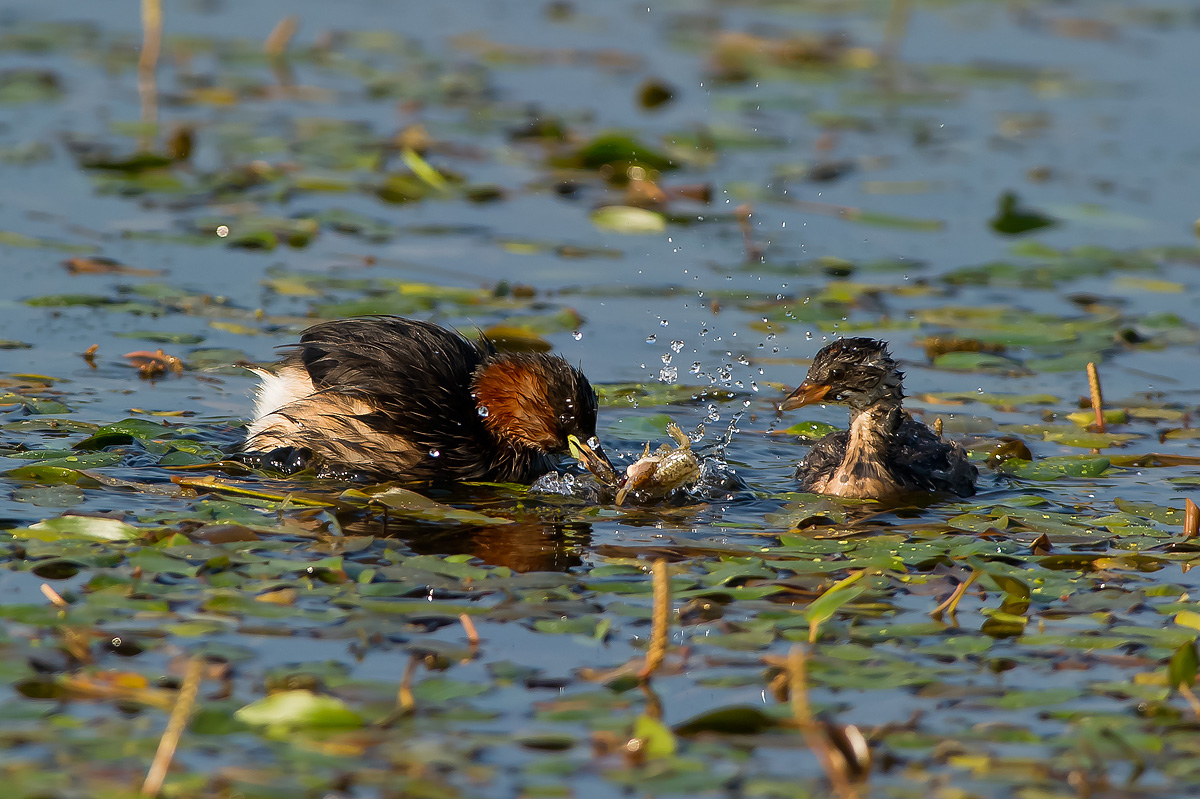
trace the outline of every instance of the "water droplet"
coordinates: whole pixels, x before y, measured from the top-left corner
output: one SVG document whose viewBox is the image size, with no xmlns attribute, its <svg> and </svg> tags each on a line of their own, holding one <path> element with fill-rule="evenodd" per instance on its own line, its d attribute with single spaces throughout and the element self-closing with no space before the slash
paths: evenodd
<svg viewBox="0 0 1200 799">
<path fill-rule="evenodd" d="M 669 325 L 669 321 L 665 319 L 661 319 L 659 323 L 661 327 L 665 327 Z"/>
<path fill-rule="evenodd" d="M 810 341 L 813 339 L 813 335 L 811 331 L 807 331 L 805 335 L 806 341 Z"/>
<path fill-rule="evenodd" d="M 429 456 L 432 458 L 436 458 L 440 457 L 440 450 L 436 449 L 431 449 L 429 452 Z"/>
<path fill-rule="evenodd" d="M 485 406 L 479 406 L 477 410 L 478 415 L 482 418 L 486 418 L 489 416 L 490 412 L 489 408 Z"/>
<path fill-rule="evenodd" d="M 678 353 L 682 350 L 684 346 L 684 342 L 681 340 L 673 340 L 670 345 L 673 352 Z"/>
<path fill-rule="evenodd" d="M 582 331 L 575 331 L 571 334 L 574 340 L 578 341 L 582 339 L 583 335 Z"/>
<path fill-rule="evenodd" d="M 651 334 L 645 338 L 647 344 L 652 344 L 656 342 L 657 338 L 656 334 Z"/>
</svg>

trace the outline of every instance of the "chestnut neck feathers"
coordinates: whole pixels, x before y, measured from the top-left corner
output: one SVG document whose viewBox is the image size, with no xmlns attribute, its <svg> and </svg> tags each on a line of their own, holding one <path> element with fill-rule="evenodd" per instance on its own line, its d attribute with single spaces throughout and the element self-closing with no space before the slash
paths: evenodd
<svg viewBox="0 0 1200 799">
<path fill-rule="evenodd" d="M 471 386 L 471 394 L 485 426 L 497 439 L 552 453 L 567 452 L 567 436 L 576 435 L 585 440 L 594 437 L 597 413 L 597 399 L 586 379 L 559 356 L 510 354 L 492 357 L 475 372 Z"/>
<path fill-rule="evenodd" d="M 594 438 L 597 404 L 594 391 L 584 375 L 560 357 L 546 354 L 500 354 L 486 338 L 474 342 L 431 323 L 392 317 L 369 317 L 326 322 L 306 329 L 279 371 L 311 381 L 312 391 L 275 409 L 262 409 L 262 416 L 251 425 L 246 450 L 259 451 L 281 447 L 308 448 L 321 463 L 366 473 L 417 479 L 529 481 L 552 469 L 552 455 L 568 451 L 567 435 Z"/>
</svg>

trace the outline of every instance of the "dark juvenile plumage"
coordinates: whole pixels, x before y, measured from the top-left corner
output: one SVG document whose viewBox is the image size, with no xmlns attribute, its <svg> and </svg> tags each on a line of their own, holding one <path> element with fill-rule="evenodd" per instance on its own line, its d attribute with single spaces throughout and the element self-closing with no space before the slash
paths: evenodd
<svg viewBox="0 0 1200 799">
<path fill-rule="evenodd" d="M 326 470 L 419 479 L 530 481 L 553 468 L 552 456 L 576 449 L 594 450 L 596 458 L 604 457 L 595 438 L 597 397 L 586 377 L 560 357 L 546 354 L 501 354 L 485 339 L 474 342 L 434 324 L 395 317 L 366 317 L 322 323 L 307 329 L 273 373 L 257 370 L 262 378 L 254 420 L 248 429 L 245 451 L 265 454 L 265 461 L 287 469 L 302 468 L 310 459 Z"/>
<path fill-rule="evenodd" d="M 851 408 L 851 429 L 827 435 L 814 444 L 807 456 L 797 466 L 796 477 L 806 490 L 848 497 L 879 498 L 914 493 L 952 493 L 962 496 L 974 495 L 977 470 L 959 444 L 944 440 L 925 425 L 913 419 L 903 409 L 903 375 L 883 342 L 862 337 L 837 340 L 818 352 L 803 383 L 780 405 L 783 411 L 820 401 L 843 403 Z"/>
</svg>

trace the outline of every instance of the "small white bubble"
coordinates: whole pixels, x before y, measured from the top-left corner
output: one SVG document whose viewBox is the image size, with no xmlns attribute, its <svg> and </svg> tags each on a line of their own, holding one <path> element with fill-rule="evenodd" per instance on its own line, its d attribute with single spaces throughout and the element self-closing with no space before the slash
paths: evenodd
<svg viewBox="0 0 1200 799">
<path fill-rule="evenodd" d="M 432 458 L 436 458 L 440 457 L 440 450 L 436 449 L 431 449 L 429 452 L 429 456 Z"/>
<path fill-rule="evenodd" d="M 573 339 L 577 341 L 581 340 L 584 334 L 580 331 L 574 331 L 572 334 Z"/>
<path fill-rule="evenodd" d="M 655 343 L 657 339 L 656 334 L 652 334 L 646 337 L 646 343 L 651 344 Z"/>
<path fill-rule="evenodd" d="M 229 236 L 229 230 L 228 226 L 224 225 L 220 225 L 216 228 L 215 232 L 217 236 L 223 238 Z"/>
<path fill-rule="evenodd" d="M 488 407 L 484 406 L 479 406 L 477 410 L 478 415 L 482 418 L 487 418 L 490 413 Z"/>
<path fill-rule="evenodd" d="M 661 319 L 659 323 L 661 327 L 665 327 L 669 325 L 669 321 L 665 319 Z"/>
</svg>

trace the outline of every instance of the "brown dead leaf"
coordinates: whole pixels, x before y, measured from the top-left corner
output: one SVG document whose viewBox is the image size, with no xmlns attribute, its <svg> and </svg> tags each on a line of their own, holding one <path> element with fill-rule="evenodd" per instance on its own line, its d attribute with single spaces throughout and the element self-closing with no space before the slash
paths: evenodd
<svg viewBox="0 0 1200 799">
<path fill-rule="evenodd" d="M 160 276 L 165 274 L 165 270 L 160 270 L 131 267 L 109 258 L 98 256 L 82 256 L 68 259 L 62 262 L 67 271 L 73 274 L 118 274 L 145 277 Z"/>
</svg>

